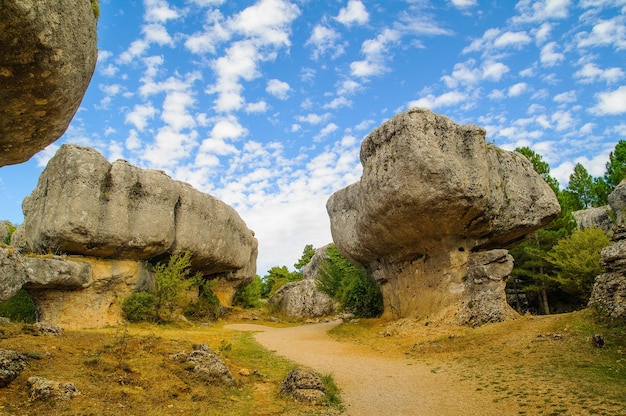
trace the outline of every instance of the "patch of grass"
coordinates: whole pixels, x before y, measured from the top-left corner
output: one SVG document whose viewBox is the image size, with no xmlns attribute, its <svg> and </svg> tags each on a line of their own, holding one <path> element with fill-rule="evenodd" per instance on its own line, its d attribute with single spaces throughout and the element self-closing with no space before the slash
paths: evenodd
<svg viewBox="0 0 626 416">
<path fill-rule="evenodd" d="M 280 383 L 296 364 L 266 350 L 255 341 L 251 333 L 226 330 L 219 323 L 210 327 L 189 325 L 179 326 L 142 323 L 119 327 L 63 332 L 62 336 L 50 337 L 35 336 L 18 331 L 19 326 L 1 327 L 6 333 L 0 341 L 0 347 L 40 357 L 32 360 L 19 377 L 0 393 L 0 414 L 109 415 L 123 414 L 149 416 L 168 414 L 194 414 L 209 416 L 262 414 L 301 415 L 319 415 L 320 407 L 291 401 L 279 395 Z M 190 352 L 192 344 L 206 343 L 221 356 L 237 381 L 231 387 L 203 380 L 185 369 L 184 364 L 171 359 L 170 355 L 182 352 Z M 30 376 L 40 376 L 60 381 L 74 383 L 82 394 L 70 400 L 61 402 L 30 401 L 25 382 Z"/>
</svg>

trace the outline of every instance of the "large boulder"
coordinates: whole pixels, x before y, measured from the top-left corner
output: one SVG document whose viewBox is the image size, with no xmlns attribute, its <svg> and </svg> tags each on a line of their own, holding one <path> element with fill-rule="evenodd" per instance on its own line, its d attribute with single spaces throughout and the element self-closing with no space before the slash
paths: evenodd
<svg viewBox="0 0 626 416">
<path fill-rule="evenodd" d="M 508 249 L 523 241 L 526 235 L 542 227 L 558 215 L 560 207 L 555 194 L 522 154 L 503 150 L 485 141 L 485 129 L 472 125 L 458 125 L 449 119 L 425 109 L 413 108 L 392 118 L 366 137 L 361 146 L 361 162 L 364 170 L 360 181 L 332 194 L 327 204 L 333 239 L 340 252 L 353 263 L 363 265 L 381 285 L 386 316 L 398 318 L 457 316 L 467 290 L 468 262 L 471 253 L 496 249 Z"/>
<path fill-rule="evenodd" d="M 45 1 L 5 0 L 0 7 L 0 88 L 2 92 L 2 105 L 0 109 L 0 166 L 24 162 L 61 136 L 65 131 L 78 108 L 94 71 L 97 58 L 96 31 L 97 20 L 90 1 L 82 0 Z"/>
<path fill-rule="evenodd" d="M 114 259 L 157 260 L 173 253 L 188 251 L 192 253 L 192 270 L 216 279 L 226 293 L 225 298 L 231 297 L 235 290 L 228 289 L 250 281 L 256 272 L 257 240 L 233 208 L 211 196 L 200 192 L 185 183 L 173 180 L 162 171 L 139 169 L 120 159 L 112 164 L 94 149 L 64 144 L 42 172 L 35 190 L 23 202 L 24 222 L 14 233 L 12 243 L 18 250 L 42 253 L 54 252 Z"/>
<path fill-rule="evenodd" d="M 268 303 L 274 306 L 282 313 L 287 316 L 299 318 L 313 318 L 331 315 L 335 309 L 334 301 L 326 294 L 318 289 L 315 280 L 311 279 L 303 279 L 305 280 L 287 283 L 278 289 L 274 295 L 269 299 Z"/>
</svg>

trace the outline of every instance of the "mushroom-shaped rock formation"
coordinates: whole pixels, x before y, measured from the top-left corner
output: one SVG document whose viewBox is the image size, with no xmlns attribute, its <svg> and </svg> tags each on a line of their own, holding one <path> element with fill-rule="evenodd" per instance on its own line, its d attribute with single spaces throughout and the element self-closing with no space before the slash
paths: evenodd
<svg viewBox="0 0 626 416">
<path fill-rule="evenodd" d="M 472 125 L 458 125 L 448 118 L 425 109 L 414 108 L 397 115 L 372 132 L 362 143 L 360 154 L 363 171 L 360 181 L 333 194 L 327 203 L 333 239 L 340 252 L 352 262 L 367 269 L 381 286 L 386 317 L 437 318 L 448 319 L 463 323 L 479 324 L 504 318 L 512 314 L 505 301 L 494 301 L 493 296 L 504 300 L 504 278 L 500 271 L 508 266 L 486 268 L 496 270 L 500 282 L 498 290 L 479 288 L 489 280 L 471 277 L 484 274 L 467 269 L 481 266 L 484 261 L 468 261 L 475 253 L 510 248 L 523 240 L 526 235 L 542 227 L 559 214 L 560 207 L 555 194 L 523 155 L 503 150 L 485 141 L 485 129 Z M 499 311 L 485 311 L 478 317 L 470 311 L 480 299 L 504 309 Z M 487 258 L 497 258 L 496 264 L 510 263 L 511 259 L 498 251 Z M 485 296 L 476 296 L 476 290 L 484 292 Z"/>
<path fill-rule="evenodd" d="M 42 1 L 4 0 L 0 7 L 0 88 L 2 92 L 2 105 L 0 109 L 0 166 L 24 162 L 61 136 L 65 131 L 78 108 L 93 74 L 97 58 L 96 31 L 97 20 L 90 0 Z"/>
<path fill-rule="evenodd" d="M 58 252 L 109 259 L 156 260 L 176 252 L 190 251 L 193 271 L 218 281 L 213 288 L 223 304 L 230 304 L 236 288 L 254 278 L 256 272 L 257 240 L 233 208 L 211 196 L 200 192 L 185 183 L 173 180 L 163 172 L 137 168 L 120 159 L 112 164 L 94 149 L 71 145 L 62 145 L 40 176 L 36 189 L 23 201 L 24 221 L 12 236 L 12 245 L 21 251 L 41 253 Z"/>
</svg>

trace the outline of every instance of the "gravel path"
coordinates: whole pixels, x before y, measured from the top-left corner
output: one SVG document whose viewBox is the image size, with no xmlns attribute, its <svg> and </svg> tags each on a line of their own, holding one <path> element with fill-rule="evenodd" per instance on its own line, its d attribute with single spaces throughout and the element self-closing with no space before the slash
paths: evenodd
<svg viewBox="0 0 626 416">
<path fill-rule="evenodd" d="M 327 323 L 314 324 L 285 328 L 275 328 L 252 324 L 230 324 L 226 328 L 248 331 L 259 331 L 254 338 L 269 350 L 323 374 L 331 374 L 339 388 L 346 408 L 346 415 L 362 416 L 377 415 L 391 416 L 426 415 L 444 416 L 451 415 L 500 416 L 510 414 L 511 410 L 501 403 L 494 403 L 493 398 L 488 392 L 476 392 L 476 386 L 469 382 L 460 382 L 459 378 L 442 370 L 436 365 L 400 358 L 389 358 L 357 345 L 338 342 L 327 335 L 328 331 L 341 323 L 339 320 Z"/>
</svg>

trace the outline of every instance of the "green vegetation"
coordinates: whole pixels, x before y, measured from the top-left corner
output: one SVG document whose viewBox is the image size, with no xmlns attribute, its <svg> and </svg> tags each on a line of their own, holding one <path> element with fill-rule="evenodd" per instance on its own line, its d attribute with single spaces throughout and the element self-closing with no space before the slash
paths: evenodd
<svg viewBox="0 0 626 416">
<path fill-rule="evenodd" d="M 610 241 L 603 230 L 592 228 L 583 230 L 574 230 L 571 235 L 558 241 L 545 258 L 556 268 L 556 281 L 565 292 L 580 300 L 584 307 L 589 299 L 596 276 L 605 272 L 600 263 L 600 253 L 603 248 L 609 245 Z"/>
<path fill-rule="evenodd" d="M 91 0 L 91 8 L 93 12 L 96 19 L 98 19 L 100 14 L 99 4 L 99 0 Z"/>
<path fill-rule="evenodd" d="M 307 244 L 304 249 L 301 258 L 294 265 L 297 271 L 291 271 L 285 266 L 275 266 L 268 270 L 268 274 L 262 278 L 262 282 L 261 297 L 266 298 L 270 297 L 282 286 L 287 283 L 298 281 L 303 279 L 302 273 L 302 269 L 308 264 L 315 253 L 315 250 L 312 245 Z"/>
<path fill-rule="evenodd" d="M 530 311 L 534 313 L 548 314 L 552 312 L 563 312 L 579 309 L 587 303 L 595 275 L 590 275 L 602 271 L 598 263 L 600 246 L 606 245 L 608 240 L 598 241 L 601 231 L 590 231 L 570 237 L 576 226 L 572 211 L 606 205 L 608 196 L 626 175 L 626 140 L 621 140 L 617 144 L 606 165 L 606 172 L 603 177 L 593 178 L 581 163 L 577 164 L 569 179 L 568 188 L 559 189 L 558 181 L 551 176 L 549 165 L 543 161 L 542 157 L 527 147 L 515 149 L 531 162 L 536 172 L 540 174 L 556 194 L 561 206 L 561 214 L 544 228 L 535 232 L 524 242 L 510 251 L 515 259 L 515 266 L 507 284 L 509 290 L 516 295 L 512 306 L 521 312 Z M 528 299 L 528 305 L 523 304 L 521 293 Z M 563 239 L 567 241 L 560 244 Z M 570 251 L 569 255 L 564 251 Z"/>
<path fill-rule="evenodd" d="M 326 253 L 328 257 L 321 265 L 319 278 L 317 283 L 318 288 L 340 304 L 344 310 L 360 317 L 376 317 L 381 315 L 383 311 L 382 295 L 379 287 L 369 276 L 366 272 L 355 267 L 337 250 L 336 246 L 332 244 L 327 249 Z"/>
<path fill-rule="evenodd" d="M 175 314 L 183 310 L 191 315 L 198 314 L 201 309 L 209 307 L 216 302 L 209 288 L 205 292 L 199 274 L 190 278 L 191 252 L 172 254 L 167 264 L 159 262 L 153 269 L 154 277 L 154 289 L 148 292 L 140 292 L 130 295 L 121 305 L 127 319 L 132 322 L 144 321 L 155 322 L 166 322 L 171 321 Z M 186 294 L 192 286 L 199 286 L 198 301 L 190 306 Z"/>
<path fill-rule="evenodd" d="M 20 291 L 7 301 L 0 303 L 0 316 L 8 318 L 12 321 L 17 322 L 32 323 L 36 322 L 36 310 L 32 299 L 24 289 L 21 289 Z"/>
<path fill-rule="evenodd" d="M 234 298 L 233 303 L 242 307 L 248 309 L 256 308 L 260 306 L 260 301 L 261 295 L 263 288 L 263 283 L 260 277 L 257 274 L 254 279 L 250 282 L 238 290 Z"/>
<path fill-rule="evenodd" d="M 10 244 L 11 237 L 14 232 L 16 229 L 16 227 L 12 224 L 10 222 L 6 221 L 5 224 L 7 225 L 8 231 L 7 235 L 2 239 L 2 242 L 7 245 L 11 245 Z"/>
</svg>

